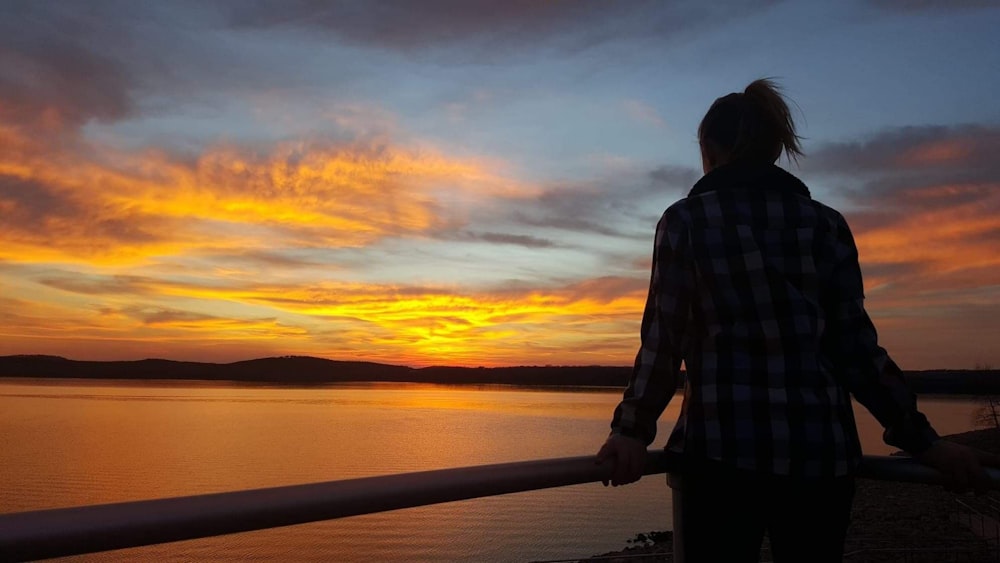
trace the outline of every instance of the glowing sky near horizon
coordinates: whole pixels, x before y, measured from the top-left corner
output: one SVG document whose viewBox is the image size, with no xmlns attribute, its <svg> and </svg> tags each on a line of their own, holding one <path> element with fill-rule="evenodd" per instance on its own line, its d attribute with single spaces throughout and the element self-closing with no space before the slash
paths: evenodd
<svg viewBox="0 0 1000 563">
<path fill-rule="evenodd" d="M 631 364 L 636 349 L 656 220 L 701 177 L 696 126 L 713 100 L 762 76 L 775 76 L 795 103 L 807 155 L 799 164 L 783 164 L 807 183 L 816 198 L 841 210 L 854 228 L 866 279 L 867 306 L 891 355 L 906 369 L 1000 367 L 1000 55 L 994 33 L 1000 26 L 1000 3 L 986 0 L 931 2 L 898 0 L 705 2 L 432 1 L 299 2 L 4 2 L 0 7 L 0 354 L 56 354 L 78 359 L 167 358 L 216 362 L 290 353 L 411 365 Z"/>
</svg>

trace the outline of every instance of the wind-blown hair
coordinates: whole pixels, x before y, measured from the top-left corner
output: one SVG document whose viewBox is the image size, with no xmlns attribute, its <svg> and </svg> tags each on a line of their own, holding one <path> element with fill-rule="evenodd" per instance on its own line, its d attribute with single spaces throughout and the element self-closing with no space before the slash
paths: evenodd
<svg viewBox="0 0 1000 563">
<path fill-rule="evenodd" d="M 752 81 L 742 93 L 732 93 L 716 99 L 699 125 L 698 136 L 702 150 L 731 162 L 737 161 L 758 163 L 762 162 L 773 163 L 784 153 L 789 160 L 795 160 L 803 154 L 792 115 L 779 87 L 771 80 L 765 78 Z"/>
</svg>

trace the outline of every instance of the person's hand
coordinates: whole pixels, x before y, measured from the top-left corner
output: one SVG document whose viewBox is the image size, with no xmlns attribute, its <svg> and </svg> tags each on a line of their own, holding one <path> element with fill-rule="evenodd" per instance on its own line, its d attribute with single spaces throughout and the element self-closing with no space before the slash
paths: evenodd
<svg viewBox="0 0 1000 563">
<path fill-rule="evenodd" d="M 943 473 L 948 480 L 947 489 L 962 493 L 972 488 L 978 495 L 990 490 L 991 480 L 983 467 L 1000 467 L 1000 455 L 994 454 L 965 446 L 945 440 L 937 440 L 933 445 L 915 458 L 920 462 L 934 468 Z"/>
<path fill-rule="evenodd" d="M 612 459 L 614 464 L 612 475 L 609 480 L 602 480 L 606 487 L 610 482 L 614 486 L 625 485 L 639 480 L 643 473 L 645 463 L 646 447 L 644 443 L 638 439 L 616 434 L 609 437 L 597 454 L 595 463 L 600 464 Z"/>
</svg>

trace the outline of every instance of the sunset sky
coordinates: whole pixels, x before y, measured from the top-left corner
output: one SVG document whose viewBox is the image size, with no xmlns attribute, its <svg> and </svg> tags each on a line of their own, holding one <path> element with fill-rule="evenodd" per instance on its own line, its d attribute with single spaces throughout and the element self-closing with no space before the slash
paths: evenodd
<svg viewBox="0 0 1000 563">
<path fill-rule="evenodd" d="M 123 2 L 4 1 L 0 6 L 0 354 L 57 354 L 76 359 L 169 359 L 223 361 L 289 354 L 412 365 L 630 364 L 636 352 L 656 221 L 701 175 L 696 126 L 713 100 L 763 76 L 775 77 L 795 103 L 807 156 L 798 163 L 780 163 L 807 182 L 816 198 L 844 212 L 855 232 L 866 282 L 867 303 L 884 345 L 904 369 L 1000 367 L 1000 2 L 988 0 L 716 1 L 581 2 L 526 0 Z"/>
</svg>

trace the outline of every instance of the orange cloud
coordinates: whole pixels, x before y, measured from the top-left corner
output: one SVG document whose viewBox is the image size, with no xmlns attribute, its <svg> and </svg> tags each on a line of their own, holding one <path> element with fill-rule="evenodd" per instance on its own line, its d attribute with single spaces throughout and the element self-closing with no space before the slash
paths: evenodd
<svg viewBox="0 0 1000 563">
<path fill-rule="evenodd" d="M 1000 266 L 1000 254 L 997 250 L 996 232 L 1000 232 L 1000 184 L 967 186 L 937 186 L 905 192 L 900 196 L 920 200 L 928 199 L 941 200 L 925 209 L 904 208 L 895 216 L 879 214 L 885 221 L 883 225 L 872 226 L 856 234 L 857 244 L 865 262 L 880 263 L 919 262 L 924 271 L 940 273 L 970 268 Z M 960 199 L 969 192 L 980 194 L 978 198 L 968 202 L 950 203 L 947 198 Z"/>
<path fill-rule="evenodd" d="M 895 208 L 877 213 L 855 232 L 868 292 L 867 306 L 881 334 L 883 344 L 907 369 L 954 367 L 968 368 L 995 360 L 995 343 L 1000 334 L 995 327 L 1000 297 L 1000 184 L 978 184 L 974 185 L 942 185 L 897 192 Z"/>
<path fill-rule="evenodd" d="M 242 249 L 282 245 L 300 247 L 352 247 L 368 245 L 388 236 L 414 236 L 462 219 L 460 209 L 446 208 L 440 199 L 451 192 L 450 200 L 473 199 L 519 188 L 497 176 L 482 162 L 450 158 L 430 150 L 419 151 L 386 146 L 285 143 L 261 155 L 239 147 L 215 147 L 189 163 L 155 150 L 140 154 L 114 152 L 96 147 L 35 147 L 9 130 L 4 133 L 18 150 L 0 153 L 0 207 L 8 219 L 0 227 L 6 243 L 0 250 L 0 259 L 31 262 L 52 261 L 116 264 L 140 263 L 150 257 L 186 254 L 203 247 Z"/>
<path fill-rule="evenodd" d="M 969 313 L 995 308 L 1000 299 L 1000 171 L 995 156 L 1000 144 L 1000 129 L 994 126 L 961 125 L 950 127 L 908 127 L 880 132 L 861 143 L 842 143 L 823 146 L 805 162 L 816 172 L 853 176 L 853 182 L 861 186 L 848 194 L 854 209 L 845 210 L 854 231 L 869 294 L 868 305 L 889 339 L 899 345 L 901 359 L 910 357 L 927 367 L 970 365 L 989 358 L 974 358 L 973 349 L 987 350 L 986 340 L 997 339 L 995 319 Z M 928 350 L 935 350 L 933 340 L 953 343 L 952 349 L 969 352 L 965 362 L 954 362 L 957 352 L 946 363 L 928 360 Z"/>
<path fill-rule="evenodd" d="M 962 161 L 973 155 L 974 147 L 967 139 L 946 139 L 922 144 L 912 148 L 900 155 L 898 162 L 903 166 L 928 166 L 957 163 Z"/>
</svg>

